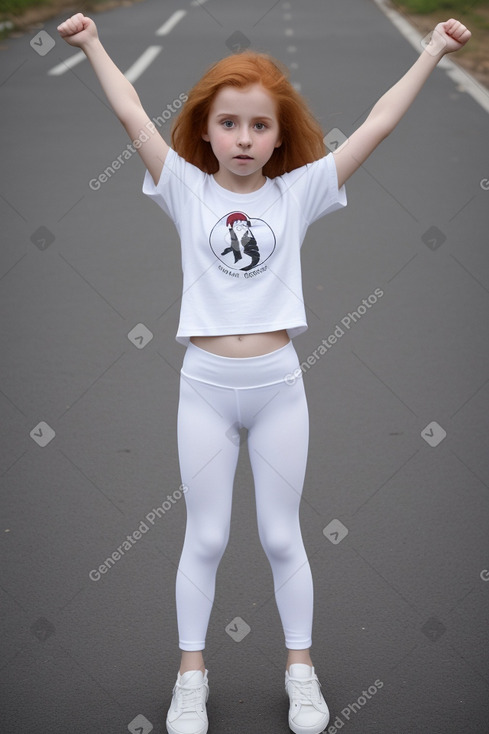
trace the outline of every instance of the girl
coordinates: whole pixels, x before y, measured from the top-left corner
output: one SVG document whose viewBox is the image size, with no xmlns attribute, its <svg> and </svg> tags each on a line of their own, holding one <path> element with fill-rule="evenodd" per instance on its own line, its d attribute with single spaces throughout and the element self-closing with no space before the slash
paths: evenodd
<svg viewBox="0 0 489 734">
<path fill-rule="evenodd" d="M 284 683 L 290 700 L 288 724 L 295 734 L 319 734 L 328 725 L 329 714 L 310 655 L 314 587 L 298 520 L 308 447 L 308 413 L 299 361 L 291 340 L 307 328 L 301 285 L 300 248 L 309 223 L 347 204 L 344 184 L 399 122 L 444 54 L 460 49 L 472 34 L 454 18 L 437 25 L 430 42 L 407 73 L 376 103 L 365 122 L 333 153 L 326 154 L 321 129 L 290 82 L 282 65 L 264 54 L 247 51 L 223 59 L 210 68 L 192 90 L 172 130 L 172 148 L 161 138 L 142 106 L 135 89 L 114 64 L 100 43 L 94 22 L 79 12 L 57 27 L 60 34 L 70 45 L 83 48 L 116 114 L 136 146 L 147 169 L 142 188 L 174 221 L 181 239 L 184 281 L 177 341 L 187 346 L 181 371 L 178 416 L 178 452 L 187 511 L 186 532 L 176 580 L 176 598 L 181 662 L 166 723 L 169 734 L 205 734 L 207 730 L 208 675 L 202 653 L 214 597 L 216 572 L 228 540 L 234 475 L 239 451 L 238 428 L 248 427 L 248 446 L 254 479 L 259 537 L 272 568 L 275 594 L 288 652 Z"/>
</svg>

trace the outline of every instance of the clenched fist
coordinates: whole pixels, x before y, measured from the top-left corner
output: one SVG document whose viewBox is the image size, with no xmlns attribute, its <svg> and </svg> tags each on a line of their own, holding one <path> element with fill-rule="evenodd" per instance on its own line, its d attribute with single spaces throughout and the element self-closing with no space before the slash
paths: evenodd
<svg viewBox="0 0 489 734">
<path fill-rule="evenodd" d="M 57 29 L 61 37 L 70 45 L 81 48 L 90 41 L 98 38 L 96 26 L 93 20 L 85 16 L 81 13 L 77 13 L 59 25 Z"/>
</svg>

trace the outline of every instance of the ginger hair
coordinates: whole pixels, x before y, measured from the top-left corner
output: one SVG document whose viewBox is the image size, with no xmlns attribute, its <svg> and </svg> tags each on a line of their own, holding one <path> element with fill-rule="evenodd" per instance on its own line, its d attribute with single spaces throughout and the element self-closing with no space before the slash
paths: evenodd
<svg viewBox="0 0 489 734">
<path fill-rule="evenodd" d="M 201 138 L 206 129 L 209 112 L 216 95 L 224 86 L 243 88 L 258 82 L 265 88 L 275 101 L 282 144 L 274 152 L 263 168 L 263 175 L 272 178 L 319 159 L 326 154 L 322 130 L 305 100 L 291 84 L 287 68 L 268 54 L 247 50 L 222 59 L 210 67 L 188 94 L 188 98 L 172 127 L 171 138 L 172 146 L 179 155 L 206 173 L 211 174 L 218 172 L 219 165 L 210 144 Z"/>
</svg>

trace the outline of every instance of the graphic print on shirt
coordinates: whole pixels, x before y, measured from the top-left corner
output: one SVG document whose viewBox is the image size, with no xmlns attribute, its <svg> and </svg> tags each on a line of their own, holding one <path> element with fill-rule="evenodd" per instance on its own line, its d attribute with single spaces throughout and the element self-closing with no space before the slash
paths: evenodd
<svg viewBox="0 0 489 734">
<path fill-rule="evenodd" d="M 227 267 L 233 270 L 246 272 L 252 270 L 269 259 L 275 250 L 276 238 L 271 228 L 264 220 L 250 217 L 242 211 L 233 211 L 220 219 L 213 228 L 209 238 L 210 246 L 215 256 Z"/>
</svg>

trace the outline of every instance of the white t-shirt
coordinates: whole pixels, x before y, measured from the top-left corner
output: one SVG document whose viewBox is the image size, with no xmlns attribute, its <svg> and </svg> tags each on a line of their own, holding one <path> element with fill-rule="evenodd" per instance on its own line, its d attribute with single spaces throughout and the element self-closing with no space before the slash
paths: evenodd
<svg viewBox="0 0 489 734">
<path fill-rule="evenodd" d="M 190 337 L 268 332 L 285 328 L 291 339 L 307 329 L 302 287 L 300 249 L 309 225 L 319 218 L 347 205 L 345 186 L 338 190 L 335 161 L 331 153 L 316 161 L 272 179 L 268 178 L 260 190 L 245 194 L 234 193 L 220 186 L 212 175 L 206 174 L 170 149 L 156 187 L 148 170 L 145 174 L 142 191 L 156 202 L 173 220 L 180 236 L 183 274 L 183 290 L 179 325 L 175 340 L 187 346 Z"/>
</svg>

